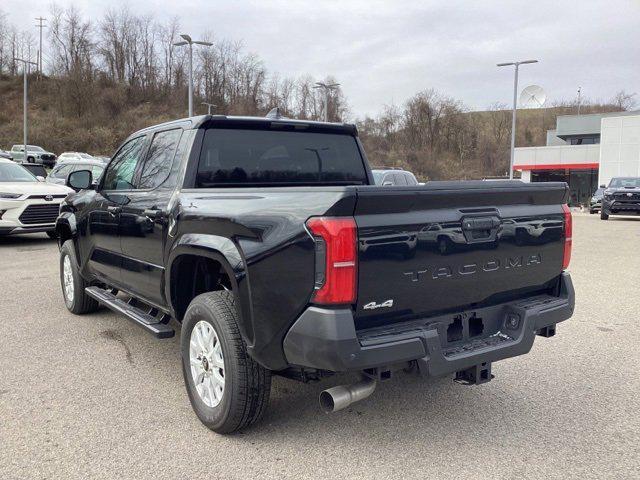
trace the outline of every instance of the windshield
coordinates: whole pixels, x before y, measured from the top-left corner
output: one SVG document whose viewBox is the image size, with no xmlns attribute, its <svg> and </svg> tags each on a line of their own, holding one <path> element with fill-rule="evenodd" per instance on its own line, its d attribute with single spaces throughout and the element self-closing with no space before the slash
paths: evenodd
<svg viewBox="0 0 640 480">
<path fill-rule="evenodd" d="M 613 178 L 609 184 L 609 188 L 640 188 L 640 176 L 635 178 Z"/>
<path fill-rule="evenodd" d="M 44 149 L 38 146 L 31 145 L 27 145 L 27 150 L 30 151 L 43 152 L 44 150 Z"/>
<path fill-rule="evenodd" d="M 0 163 L 0 183 L 5 182 L 37 182 L 36 177 L 29 172 L 24 168 L 17 164 L 10 164 Z"/>
<path fill-rule="evenodd" d="M 604 189 L 603 188 L 599 188 L 595 191 L 594 196 L 602 196 L 604 191 Z"/>
<path fill-rule="evenodd" d="M 374 181 L 376 185 L 380 185 L 382 183 L 383 175 L 384 177 L 384 172 L 376 171 L 375 170 L 371 173 L 373 173 Z"/>
</svg>

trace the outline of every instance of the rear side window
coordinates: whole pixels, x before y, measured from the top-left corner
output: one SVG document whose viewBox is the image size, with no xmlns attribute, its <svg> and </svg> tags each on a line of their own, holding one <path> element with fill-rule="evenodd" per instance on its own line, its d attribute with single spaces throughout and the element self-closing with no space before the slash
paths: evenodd
<svg viewBox="0 0 640 480">
<path fill-rule="evenodd" d="M 138 189 L 153 189 L 161 185 L 167 178 L 171 170 L 176 149 L 182 133 L 182 129 L 176 129 L 156 133 L 153 138 L 149 150 L 138 184 Z"/>
<path fill-rule="evenodd" d="M 322 133 L 258 130 L 226 129 L 207 129 L 205 135 L 200 157 L 196 181 L 196 187 L 205 187 L 254 185 L 273 186 L 303 184 L 307 185 L 333 183 L 338 184 L 367 184 L 367 178 L 363 162 L 354 137 L 349 135 Z"/>
</svg>

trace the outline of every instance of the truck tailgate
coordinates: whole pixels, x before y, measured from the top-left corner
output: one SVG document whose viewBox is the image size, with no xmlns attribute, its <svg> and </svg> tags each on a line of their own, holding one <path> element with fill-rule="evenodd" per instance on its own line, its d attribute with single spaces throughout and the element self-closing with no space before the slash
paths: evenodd
<svg viewBox="0 0 640 480">
<path fill-rule="evenodd" d="M 567 201 L 568 189 L 565 183 L 539 183 L 527 184 L 517 181 L 493 182 L 472 181 L 468 182 L 433 182 L 417 187 L 357 187 L 357 200 L 354 213 L 358 229 L 358 302 L 355 316 L 357 328 L 365 328 L 407 319 L 423 317 L 485 305 L 550 289 L 562 271 L 564 244 L 564 218 L 562 206 Z"/>
</svg>

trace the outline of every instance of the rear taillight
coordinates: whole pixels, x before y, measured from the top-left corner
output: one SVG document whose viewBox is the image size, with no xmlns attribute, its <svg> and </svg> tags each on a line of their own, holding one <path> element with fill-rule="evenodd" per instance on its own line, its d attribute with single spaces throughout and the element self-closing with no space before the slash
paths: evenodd
<svg viewBox="0 0 640 480">
<path fill-rule="evenodd" d="M 356 297 L 357 257 L 357 237 L 355 220 L 351 217 L 316 217 L 309 219 L 306 223 L 308 229 L 314 237 L 316 249 L 315 291 L 311 301 L 321 304 L 342 304 L 355 303 Z"/>
<path fill-rule="evenodd" d="M 563 204 L 564 220 L 565 240 L 564 245 L 563 264 L 562 268 L 564 270 L 568 268 L 571 259 L 572 243 L 572 216 L 571 211 L 567 204 Z"/>
</svg>

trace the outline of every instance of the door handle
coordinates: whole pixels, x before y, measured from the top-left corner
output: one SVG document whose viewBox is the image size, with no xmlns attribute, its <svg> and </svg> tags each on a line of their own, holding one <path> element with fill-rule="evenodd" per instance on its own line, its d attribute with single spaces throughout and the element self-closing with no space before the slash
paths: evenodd
<svg viewBox="0 0 640 480">
<path fill-rule="evenodd" d="M 122 207 L 118 206 L 108 206 L 107 208 L 107 212 L 112 215 L 114 216 L 122 211 Z"/>
</svg>

